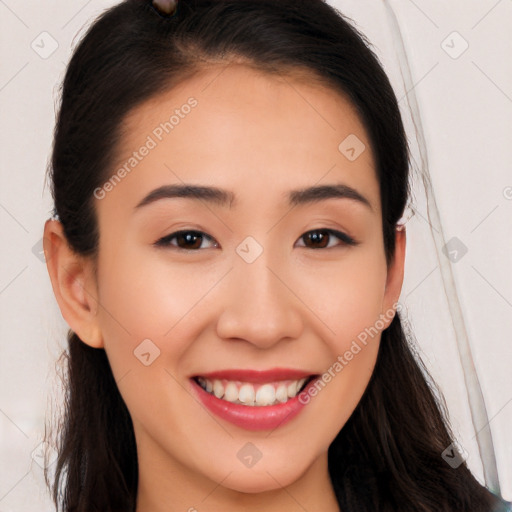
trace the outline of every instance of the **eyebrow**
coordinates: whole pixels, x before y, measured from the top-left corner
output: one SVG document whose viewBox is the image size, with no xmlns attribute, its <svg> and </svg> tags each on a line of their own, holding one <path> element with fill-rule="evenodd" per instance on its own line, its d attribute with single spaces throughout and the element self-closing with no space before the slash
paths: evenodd
<svg viewBox="0 0 512 512">
<path fill-rule="evenodd" d="M 231 191 L 226 190 L 215 187 L 189 184 L 174 184 L 172 185 L 166 185 L 156 188 L 144 197 L 135 207 L 136 210 L 162 199 L 181 198 L 190 198 L 204 201 L 221 206 L 228 206 L 232 208 L 235 202 L 235 194 Z M 288 204 L 291 206 L 303 205 L 334 198 L 352 200 L 358 202 L 372 210 L 372 206 L 369 200 L 355 189 L 345 184 L 331 184 L 327 185 L 313 186 L 288 192 Z"/>
</svg>

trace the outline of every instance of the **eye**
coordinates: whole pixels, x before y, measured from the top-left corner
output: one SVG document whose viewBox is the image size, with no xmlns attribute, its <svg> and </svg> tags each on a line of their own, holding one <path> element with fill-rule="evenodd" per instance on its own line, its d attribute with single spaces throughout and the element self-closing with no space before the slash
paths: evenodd
<svg viewBox="0 0 512 512">
<path fill-rule="evenodd" d="M 353 238 L 342 232 L 336 230 L 325 228 L 309 231 L 300 237 L 298 241 L 303 241 L 303 246 L 314 249 L 320 249 L 346 245 L 354 246 L 358 244 Z M 330 243 L 333 237 L 338 239 L 341 243 L 335 244 Z M 312 246 L 306 244 L 311 242 Z"/>
<path fill-rule="evenodd" d="M 331 248 L 337 246 L 349 245 L 352 246 L 359 244 L 353 238 L 342 232 L 336 230 L 325 228 L 308 231 L 298 239 L 303 242 L 302 247 L 317 249 Z M 211 243 L 210 247 L 219 247 L 219 244 L 211 237 L 203 232 L 195 230 L 182 230 L 170 234 L 158 240 L 153 245 L 161 247 L 174 247 L 185 250 L 196 250 L 208 248 L 203 246 L 203 241 L 208 241 Z M 334 239 L 338 239 L 339 243 L 331 243 Z"/>
<path fill-rule="evenodd" d="M 192 250 L 204 249 L 206 247 L 202 247 L 202 243 L 206 240 L 213 242 L 212 247 L 218 247 L 218 243 L 214 241 L 214 239 L 208 235 L 200 231 L 194 230 L 182 230 L 168 235 L 158 240 L 154 245 L 162 247 L 172 246 L 179 249 Z M 176 239 L 176 244 L 171 242 Z"/>
</svg>

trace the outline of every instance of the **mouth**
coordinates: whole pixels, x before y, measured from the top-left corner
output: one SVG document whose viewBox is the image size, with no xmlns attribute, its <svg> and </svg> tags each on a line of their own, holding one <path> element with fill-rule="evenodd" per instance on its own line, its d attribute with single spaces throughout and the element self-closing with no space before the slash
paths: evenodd
<svg viewBox="0 0 512 512">
<path fill-rule="evenodd" d="M 313 386 L 320 375 L 292 369 L 274 369 L 265 371 L 249 370 L 226 370 L 189 377 L 192 384 L 191 389 L 203 405 L 211 412 L 220 418 L 246 430 L 258 431 L 265 430 L 273 430 L 282 426 L 289 422 L 301 412 L 309 401 L 301 398 L 309 386 Z"/>
<path fill-rule="evenodd" d="M 192 378 L 203 390 L 219 399 L 235 404 L 243 405 L 252 407 L 257 406 L 261 407 L 277 405 L 285 403 L 294 398 L 307 387 L 310 382 L 319 375 L 312 375 L 298 379 L 275 380 L 267 382 L 257 383 L 240 380 L 232 380 L 224 378 L 210 378 L 203 376 L 196 376 Z"/>
</svg>

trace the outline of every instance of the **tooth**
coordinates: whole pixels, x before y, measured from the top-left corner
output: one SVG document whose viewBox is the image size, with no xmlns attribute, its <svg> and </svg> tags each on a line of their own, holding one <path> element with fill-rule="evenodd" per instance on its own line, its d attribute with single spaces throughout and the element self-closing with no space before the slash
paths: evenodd
<svg viewBox="0 0 512 512">
<path fill-rule="evenodd" d="M 197 381 L 206 391 L 214 394 L 217 398 L 226 400 L 232 403 L 243 404 L 249 406 L 267 406 L 285 402 L 290 398 L 295 397 L 307 380 L 307 378 L 303 378 L 298 381 L 291 381 L 287 386 L 285 383 L 271 384 L 270 383 L 262 385 L 256 393 L 253 385 L 249 383 L 242 384 L 239 390 L 238 387 L 240 384 L 228 381 L 226 385 L 219 379 L 210 380 L 203 377 L 198 377 Z"/>
<path fill-rule="evenodd" d="M 277 400 L 282 403 L 286 402 L 288 399 L 287 388 L 284 384 L 280 384 L 277 388 L 275 395 Z"/>
<path fill-rule="evenodd" d="M 242 385 L 238 393 L 238 397 L 239 401 L 247 405 L 254 405 L 255 393 L 253 385 L 249 384 L 246 384 Z"/>
<path fill-rule="evenodd" d="M 259 388 L 256 394 L 256 404 L 262 406 L 268 405 L 272 404 L 275 400 L 275 390 L 273 384 L 265 384 Z"/>
<path fill-rule="evenodd" d="M 300 391 L 305 382 L 306 382 L 307 378 L 302 378 L 302 379 L 298 381 L 297 388 L 297 394 Z"/>
<path fill-rule="evenodd" d="M 221 381 L 217 379 L 216 378 L 213 382 L 213 389 L 214 395 L 218 398 L 222 398 L 224 394 L 224 387 Z"/>
<path fill-rule="evenodd" d="M 287 387 L 287 393 L 288 397 L 292 398 L 296 395 L 297 391 L 297 383 L 296 381 L 292 381 Z"/>
<path fill-rule="evenodd" d="M 239 393 L 237 385 L 233 382 L 229 382 L 226 386 L 224 394 L 224 399 L 231 402 L 235 402 L 238 398 Z"/>
</svg>

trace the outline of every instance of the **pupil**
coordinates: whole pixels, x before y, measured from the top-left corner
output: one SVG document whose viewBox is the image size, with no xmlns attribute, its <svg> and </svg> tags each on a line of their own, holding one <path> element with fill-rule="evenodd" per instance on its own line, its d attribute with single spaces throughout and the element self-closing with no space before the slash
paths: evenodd
<svg viewBox="0 0 512 512">
<path fill-rule="evenodd" d="M 185 244 L 189 247 L 193 246 L 194 248 L 198 247 L 197 241 L 199 240 L 199 246 L 200 246 L 201 239 L 200 235 L 194 233 L 188 232 L 187 233 L 183 233 L 178 236 L 180 237 L 178 237 L 180 241 L 185 241 Z M 194 245 L 194 241 L 196 242 Z"/>
<path fill-rule="evenodd" d="M 313 243 L 314 244 L 320 245 L 321 247 L 325 247 L 325 242 L 328 238 L 325 231 L 314 231 L 316 232 L 312 232 L 308 235 L 310 239 Z"/>
</svg>

